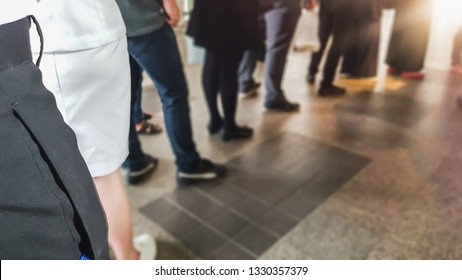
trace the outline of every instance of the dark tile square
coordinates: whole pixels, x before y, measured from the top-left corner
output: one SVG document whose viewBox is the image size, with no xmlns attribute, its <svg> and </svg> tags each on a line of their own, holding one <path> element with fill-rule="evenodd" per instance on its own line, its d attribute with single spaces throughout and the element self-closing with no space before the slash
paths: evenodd
<svg viewBox="0 0 462 280">
<path fill-rule="evenodd" d="M 159 221 L 158 222 L 163 228 L 173 236 L 179 240 L 181 240 L 188 235 L 193 231 L 201 226 L 199 222 L 184 212 L 179 210 L 175 210 L 175 212 L 167 218 Z"/>
<path fill-rule="evenodd" d="M 168 201 L 164 198 L 160 198 L 160 199 L 155 200 L 140 208 L 140 212 L 147 216 L 149 218 L 153 221 L 156 222 L 167 217 L 176 212 L 179 210 L 175 205 Z"/>
<path fill-rule="evenodd" d="M 230 242 L 229 242 L 219 248 L 208 257 L 206 257 L 206 259 L 215 260 L 254 260 L 255 258 L 250 254 L 246 252 L 232 243 Z"/>
<path fill-rule="evenodd" d="M 198 217 L 204 220 L 213 217 L 217 213 L 221 211 L 224 207 L 209 198 L 190 188 L 191 189 L 181 189 L 175 192 L 169 196 L 169 200 L 170 199 Z"/>
<path fill-rule="evenodd" d="M 281 237 L 288 233 L 292 228 L 296 226 L 299 221 L 292 217 L 279 210 L 274 209 L 264 215 L 258 222 L 262 226 Z"/>
<path fill-rule="evenodd" d="M 225 205 L 229 205 L 241 199 L 247 195 L 242 191 L 237 188 L 233 187 L 228 183 L 227 184 L 211 187 L 213 188 L 199 189 L 202 191 L 213 197 L 221 202 Z"/>
<path fill-rule="evenodd" d="M 254 225 L 252 225 L 234 237 L 235 242 L 236 241 L 255 254 L 260 255 L 272 246 L 277 240 L 277 238 L 261 228 Z"/>
<path fill-rule="evenodd" d="M 256 170 L 242 170 L 240 176 L 235 177 L 230 180 L 229 184 L 235 187 L 250 193 L 254 194 L 258 194 L 262 192 L 265 192 L 268 185 L 278 185 L 282 184 L 283 178 L 278 178 L 271 173 L 273 172 L 267 172 L 263 173 Z"/>
<path fill-rule="evenodd" d="M 247 218 L 255 220 L 259 218 L 266 212 L 270 209 L 271 206 L 269 204 L 262 202 L 251 196 L 249 196 L 237 202 L 232 205 L 232 208 L 237 211 L 242 215 Z"/>
<path fill-rule="evenodd" d="M 226 241 L 225 239 L 215 232 L 203 225 L 201 225 L 198 229 L 193 232 L 182 240 L 182 244 L 183 244 L 199 257 L 203 258 L 207 257 L 210 253 L 214 251 L 223 245 Z"/>
<path fill-rule="evenodd" d="M 208 223 L 213 227 L 229 237 L 231 237 L 240 232 L 250 224 L 247 220 L 240 216 L 235 213 L 231 212 L 231 211 L 227 209 L 219 213 Z"/>
<path fill-rule="evenodd" d="M 294 189 L 283 185 L 278 185 L 280 186 L 267 186 L 265 191 L 258 194 L 258 198 L 262 200 L 271 205 L 277 204 L 277 203 L 282 201 L 290 195 L 293 190 Z"/>
</svg>

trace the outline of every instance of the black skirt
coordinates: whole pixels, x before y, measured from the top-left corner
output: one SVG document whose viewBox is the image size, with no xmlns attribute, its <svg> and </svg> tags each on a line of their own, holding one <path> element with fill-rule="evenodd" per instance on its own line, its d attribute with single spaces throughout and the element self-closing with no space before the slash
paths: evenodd
<svg viewBox="0 0 462 280">
<path fill-rule="evenodd" d="M 431 2 L 428 0 L 394 0 L 389 5 L 390 8 L 394 8 L 396 12 L 389 47 L 387 59 L 387 64 L 395 69 L 397 73 L 409 71 L 410 72 L 416 72 L 422 70 L 425 60 L 430 31 L 431 17 Z"/>
<path fill-rule="evenodd" d="M 32 18 L 28 17 L 12 23 L 0 25 L 0 191 L 0 259 L 79 259 L 83 255 L 92 259 L 108 259 L 107 226 L 104 214 L 91 177 L 83 159 L 78 151 L 76 138 L 73 132 L 64 122 L 52 94 L 43 86 L 41 72 L 33 62 L 30 48 L 29 33 Z"/>
</svg>

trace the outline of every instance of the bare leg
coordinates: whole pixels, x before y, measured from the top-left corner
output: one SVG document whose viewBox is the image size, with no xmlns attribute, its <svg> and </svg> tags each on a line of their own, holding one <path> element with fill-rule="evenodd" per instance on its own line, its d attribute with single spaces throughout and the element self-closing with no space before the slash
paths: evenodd
<svg viewBox="0 0 462 280">
<path fill-rule="evenodd" d="M 133 245 L 133 238 L 131 214 L 131 209 L 129 199 L 119 170 L 114 172 L 105 176 L 93 178 L 103 207 L 107 217 L 109 232 L 109 243 L 116 258 L 117 259 L 132 260 L 139 259 L 139 254 Z"/>
</svg>

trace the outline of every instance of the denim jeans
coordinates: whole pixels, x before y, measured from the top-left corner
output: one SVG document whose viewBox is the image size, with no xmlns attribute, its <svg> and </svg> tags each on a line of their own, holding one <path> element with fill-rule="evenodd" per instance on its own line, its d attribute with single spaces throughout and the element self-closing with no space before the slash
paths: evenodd
<svg viewBox="0 0 462 280">
<path fill-rule="evenodd" d="M 135 130 L 134 111 L 134 105 L 136 100 L 137 94 L 142 86 L 142 72 L 145 71 L 153 81 L 156 87 L 162 102 L 166 129 L 173 151 L 176 157 L 176 163 L 180 171 L 189 172 L 200 163 L 200 157 L 193 140 L 188 99 L 188 88 L 174 31 L 167 23 L 162 28 L 158 30 L 145 35 L 132 37 L 128 37 L 128 49 L 132 60 L 131 64 L 132 86 L 132 112 L 130 125 L 129 146 L 129 155 L 124 165 L 127 167 L 133 167 L 143 161 L 144 156 Z"/>
</svg>

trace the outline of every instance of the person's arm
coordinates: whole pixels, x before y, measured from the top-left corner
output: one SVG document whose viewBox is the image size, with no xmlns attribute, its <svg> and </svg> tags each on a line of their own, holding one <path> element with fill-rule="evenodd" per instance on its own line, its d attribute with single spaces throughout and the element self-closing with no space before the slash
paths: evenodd
<svg viewBox="0 0 462 280">
<path fill-rule="evenodd" d="M 176 27 L 180 21 L 181 16 L 181 12 L 177 4 L 176 0 L 163 0 L 163 3 L 165 11 L 169 16 L 169 20 L 168 18 L 167 21 L 171 26 Z"/>
</svg>

